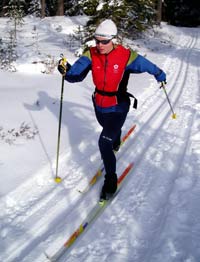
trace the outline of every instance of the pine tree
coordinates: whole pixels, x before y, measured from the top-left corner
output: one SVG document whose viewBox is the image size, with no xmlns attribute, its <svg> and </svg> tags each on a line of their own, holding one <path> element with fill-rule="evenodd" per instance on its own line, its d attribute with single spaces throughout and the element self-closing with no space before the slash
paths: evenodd
<svg viewBox="0 0 200 262">
<path fill-rule="evenodd" d="M 41 2 L 37 0 L 31 0 L 30 5 L 29 3 L 28 14 L 31 14 L 37 17 L 41 17 Z"/>
<path fill-rule="evenodd" d="M 0 68 L 6 70 L 13 71 L 13 72 L 17 70 L 13 64 L 17 57 L 16 48 L 16 42 L 14 38 L 14 30 L 13 32 L 12 30 L 8 32 L 9 36 L 8 38 L 0 41 L 0 60 L 1 64 Z"/>
<path fill-rule="evenodd" d="M 118 28 L 118 33 L 123 37 L 127 36 L 132 38 L 137 37 L 139 33 L 143 31 L 152 26 L 155 22 L 156 15 L 155 4 L 155 0 L 134 0 L 136 1 L 128 0 L 124 0 L 120 1 L 116 0 L 110 1 L 103 0 L 97 5 L 95 15 L 91 16 L 91 18 L 86 25 L 85 30 L 86 39 L 89 39 L 86 37 L 92 36 L 97 24 L 102 20 L 107 18 L 108 19 L 112 19 L 116 24 Z M 86 5 L 89 1 L 85 1 L 85 5 L 89 9 L 89 6 Z M 93 8 L 95 7 L 96 3 L 95 1 L 91 1 L 94 3 Z"/>
<path fill-rule="evenodd" d="M 97 0 L 84 0 L 80 2 L 79 3 L 79 9 L 83 11 L 81 12 L 85 14 L 85 15 L 92 16 L 96 13 L 97 6 L 99 5 L 99 1 Z"/>
<path fill-rule="evenodd" d="M 82 3 L 84 2 L 77 0 L 67 0 L 69 1 L 65 1 L 64 5 L 65 15 L 73 16 L 77 15 L 81 15 L 85 12 L 82 11 Z"/>
<path fill-rule="evenodd" d="M 25 1 L 23 0 L 9 0 L 8 5 L 5 7 L 6 13 L 5 15 L 10 18 L 10 20 L 13 24 L 14 37 L 16 41 L 17 31 L 17 26 L 21 26 L 23 24 L 23 20 L 24 14 L 25 16 L 24 9 Z"/>
</svg>

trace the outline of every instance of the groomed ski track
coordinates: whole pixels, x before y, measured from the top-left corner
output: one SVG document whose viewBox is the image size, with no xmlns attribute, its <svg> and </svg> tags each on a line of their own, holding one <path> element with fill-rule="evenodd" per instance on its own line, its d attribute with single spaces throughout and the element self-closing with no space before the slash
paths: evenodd
<svg viewBox="0 0 200 262">
<path fill-rule="evenodd" d="M 100 261 L 169 262 L 186 261 L 197 262 L 198 257 L 192 257 L 193 250 L 188 250 L 187 242 L 193 242 L 192 248 L 200 255 L 200 224 L 196 221 L 195 212 L 200 215 L 199 195 L 200 185 L 199 172 L 200 168 L 199 155 L 200 145 L 195 139 L 195 131 L 199 132 L 199 126 L 200 94 L 199 83 L 193 81 L 194 75 L 198 75 L 197 79 L 200 79 L 200 58 L 197 65 L 196 57 L 199 53 L 200 39 L 199 30 L 188 29 L 188 34 L 180 35 L 178 40 L 168 54 L 161 55 L 164 62 L 162 67 L 168 74 L 166 89 L 178 119 L 174 120 L 165 96 L 164 92 L 157 87 L 154 81 L 140 97 L 139 104 L 139 110 L 130 112 L 123 130 L 126 131 L 133 123 L 137 124 L 136 130 L 119 153 L 123 155 L 118 164 L 118 174 L 130 161 L 134 161 L 134 167 L 121 191 L 90 230 L 74 244 L 73 249 L 60 260 L 74 262 L 81 261 L 94 262 Z M 54 252 L 67 239 L 94 204 L 98 197 L 102 179 L 83 198 L 77 190 L 87 184 L 99 165 L 100 158 L 97 151 L 92 152 L 87 149 L 96 138 L 95 134 L 81 143 L 80 147 L 83 152 L 81 163 L 85 162 L 85 166 L 79 166 L 70 159 L 70 154 L 61 153 L 59 173 L 64 178 L 62 184 L 55 184 L 52 178 L 51 170 L 45 167 L 1 201 L 0 210 L 7 208 L 8 224 L 18 229 L 19 235 L 14 236 L 3 228 L 9 241 L 2 258 L 4 262 L 46 261 L 43 251 Z M 193 160 L 193 167 L 187 161 L 188 157 Z M 163 260 L 160 254 L 166 254 L 167 259 Z M 190 186 L 196 194 L 189 194 Z M 64 163 L 69 163 L 67 171 Z M 182 213 L 184 204 L 186 212 Z M 188 203 L 195 203 L 191 207 Z"/>
</svg>

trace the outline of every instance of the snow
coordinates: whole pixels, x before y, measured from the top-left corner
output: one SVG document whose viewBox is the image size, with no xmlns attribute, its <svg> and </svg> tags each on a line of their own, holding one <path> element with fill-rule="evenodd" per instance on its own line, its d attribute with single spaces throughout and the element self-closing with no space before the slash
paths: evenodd
<svg viewBox="0 0 200 262">
<path fill-rule="evenodd" d="M 0 71 L 0 171 L 1 175 L 0 196 L 0 261 L 9 262 L 19 262 L 47 261 L 44 253 L 53 254 L 61 247 L 95 204 L 102 184 L 102 180 L 82 199 L 78 190 L 85 187 L 94 174 L 101 161 L 97 143 L 101 129 L 96 121 L 91 100 L 93 86 L 90 73 L 82 83 L 70 84 L 65 82 L 58 174 L 64 179 L 59 185 L 54 182 L 56 163 L 57 138 L 60 101 L 61 77 L 57 70 L 52 70 L 50 74 L 40 73 L 45 71 L 43 61 L 49 57 L 57 61 L 63 52 L 71 63 L 77 59 L 74 55 L 75 48 L 69 44 L 69 38 L 78 25 L 83 25 L 88 18 L 79 16 L 71 18 L 63 17 L 54 17 L 41 20 L 35 18 L 27 17 L 23 26 L 18 32 L 18 51 L 19 57 L 15 65 L 17 69 L 15 73 Z M 95 262 L 101 261 L 152 262 L 200 262 L 200 256 L 200 93 L 199 89 L 200 79 L 200 62 L 199 58 L 200 46 L 200 28 L 182 28 L 170 26 L 163 23 L 161 27 L 155 28 L 144 37 L 133 42 L 127 39 L 128 44 L 165 70 L 167 74 L 167 91 L 177 117 L 173 119 L 166 97 L 153 77 L 147 74 L 132 75 L 129 82 L 129 89 L 139 100 L 139 110 L 131 109 L 123 129 L 123 134 L 136 122 L 137 129 L 118 154 L 122 155 L 117 166 L 119 175 L 129 163 L 134 161 L 134 168 L 121 191 L 101 216 L 59 261 L 76 262 L 80 261 Z M 1 18 L 0 29 L 3 36 L 6 31 L 6 19 Z M 37 30 L 37 42 L 35 37 Z"/>
</svg>

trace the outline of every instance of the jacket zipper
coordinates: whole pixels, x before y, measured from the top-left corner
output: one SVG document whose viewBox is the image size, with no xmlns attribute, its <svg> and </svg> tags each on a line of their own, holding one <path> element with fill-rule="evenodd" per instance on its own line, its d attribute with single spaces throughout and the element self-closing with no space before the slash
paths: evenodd
<svg viewBox="0 0 200 262">
<path fill-rule="evenodd" d="M 105 54 L 105 59 L 104 72 L 104 80 L 103 91 L 105 91 L 106 79 L 106 74 L 108 59 L 107 58 L 107 54 Z M 101 106 L 103 103 L 103 101 L 104 97 L 103 95 Z"/>
</svg>

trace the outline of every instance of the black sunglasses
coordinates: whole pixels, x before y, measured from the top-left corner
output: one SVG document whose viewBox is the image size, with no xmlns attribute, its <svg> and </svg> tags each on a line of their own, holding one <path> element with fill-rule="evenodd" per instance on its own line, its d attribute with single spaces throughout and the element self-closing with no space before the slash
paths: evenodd
<svg viewBox="0 0 200 262">
<path fill-rule="evenodd" d="M 99 40 L 95 38 L 94 37 L 96 44 L 100 44 L 100 43 L 104 45 L 107 45 L 112 39 Z"/>
</svg>

